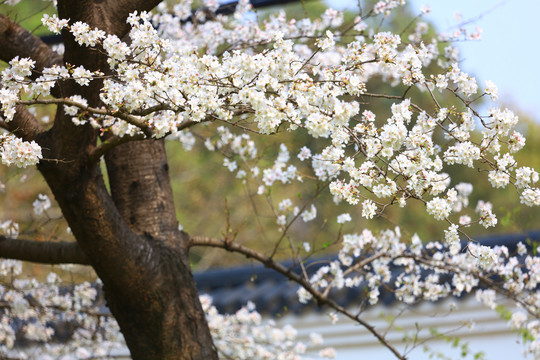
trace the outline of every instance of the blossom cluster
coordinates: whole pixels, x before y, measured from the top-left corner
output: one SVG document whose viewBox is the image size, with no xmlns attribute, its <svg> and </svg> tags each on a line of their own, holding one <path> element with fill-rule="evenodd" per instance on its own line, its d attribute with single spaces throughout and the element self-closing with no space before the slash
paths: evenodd
<svg viewBox="0 0 540 360">
<path fill-rule="evenodd" d="M 282 328 L 278 328 L 273 321 L 263 321 L 261 315 L 257 312 L 253 303 L 249 303 L 232 315 L 223 315 L 218 313 L 217 309 L 213 306 L 211 297 L 204 294 L 201 298 L 202 307 L 206 314 L 215 345 L 220 356 L 226 359 L 231 358 L 242 360 L 254 359 L 261 360 L 267 359 L 298 360 L 302 359 L 306 353 L 309 353 L 309 347 L 319 347 L 323 341 L 321 336 L 317 334 L 312 334 L 310 344 L 306 344 L 297 340 L 297 330 L 288 324 Z M 326 348 L 318 352 L 319 358 L 334 358 L 335 354 L 332 348 Z"/>
<path fill-rule="evenodd" d="M 504 297 L 511 299 L 519 310 L 509 323 L 510 327 L 529 331 L 530 336 L 526 339 L 528 352 L 539 356 L 540 334 L 537 317 L 539 313 L 540 299 L 537 288 L 540 283 L 540 258 L 529 253 L 525 244 L 518 242 L 516 252 L 512 255 L 506 246 L 489 247 L 472 242 L 462 243 L 455 236 L 455 229 L 451 229 L 447 236 L 447 244 L 436 242 L 423 244 L 417 235 L 412 236 L 410 240 L 403 239 L 399 227 L 393 230 L 385 230 L 377 234 L 365 229 L 362 233 L 347 234 L 343 236 L 343 243 L 337 259 L 319 267 L 308 279 L 312 289 L 301 287 L 298 291 L 299 302 L 306 303 L 315 295 L 332 298 L 332 291 L 347 288 L 356 288 L 365 289 L 364 305 L 373 305 L 378 303 L 382 291 L 391 291 L 398 300 L 408 304 L 415 304 L 421 301 L 436 301 L 449 296 L 463 296 L 467 294 L 474 294 L 477 300 L 494 310 L 498 303 Z M 490 284 L 488 290 L 482 287 Z"/>
<path fill-rule="evenodd" d="M 22 276 L 21 262 L 10 260 L 0 260 L 0 300 L 7 305 L 0 315 L 0 355 L 12 358 L 30 359 L 60 358 L 64 356 L 71 356 L 80 359 L 109 356 L 112 350 L 122 346 L 123 339 L 115 320 L 109 316 L 104 316 L 96 302 L 97 288 L 87 282 L 72 286 L 71 291 L 56 273 L 50 273 L 46 281 L 42 283 L 33 278 L 28 279 Z M 56 331 L 65 332 L 70 327 L 68 342 L 62 343 L 55 336 Z M 34 344 L 26 349 L 20 344 Z M 79 324 L 73 330 L 69 324 Z"/>
<path fill-rule="evenodd" d="M 29 141 L 31 142 L 24 141 L 10 134 L 0 135 L 0 154 L 3 164 L 9 166 L 15 165 L 20 168 L 25 168 L 37 164 L 42 157 L 41 148 L 35 141 Z"/>
<path fill-rule="evenodd" d="M 524 145 L 524 137 L 514 129 L 518 118 L 510 110 L 493 108 L 488 117 L 479 117 L 467 101 L 480 92 L 475 78 L 460 69 L 453 50 L 441 57 L 435 39 L 427 45 L 422 41 L 422 29 L 410 43 L 402 43 L 401 37 L 388 32 L 366 33 L 363 19 L 357 19 L 356 37 L 345 45 L 338 45 L 333 39 L 340 34 L 336 29 L 342 22 L 340 12 L 328 10 L 319 21 L 303 20 L 293 24 L 282 13 L 268 20 L 263 27 L 248 20 L 238 21 L 239 17 L 208 19 L 198 28 L 176 21 L 174 14 L 132 13 L 127 21 L 131 28 L 129 45 L 116 37 L 78 22 L 70 25 L 62 19 L 46 17 L 42 21 L 53 30 L 67 27 L 81 45 L 92 47 L 103 45 L 115 74 L 104 80 L 100 97 L 109 112 L 129 114 L 122 116 L 92 114 L 85 99 L 75 95 L 64 108 L 76 125 L 88 123 L 101 130 L 108 129 L 118 136 L 133 135 L 149 128 L 154 137 L 179 136 L 179 128 L 187 122 L 220 121 L 235 123 L 239 117 L 253 122 L 261 134 L 275 133 L 283 125 L 291 130 L 302 128 L 315 138 L 329 138 L 332 142 L 318 155 L 305 146 L 301 160 L 311 155 L 313 171 L 321 181 L 331 180 L 330 189 L 337 201 L 345 200 L 351 204 L 362 202 L 365 216 L 371 218 L 376 215 L 378 207 L 369 196 L 391 202 L 398 197 L 401 206 L 410 198 L 434 197 L 425 199 L 427 211 L 439 220 L 448 219 L 454 208 L 448 200 L 436 196 L 447 190 L 451 180 L 444 171 L 444 165 L 460 164 L 469 167 L 489 167 L 489 180 L 495 188 L 513 183 L 521 190 L 521 202 L 528 206 L 540 206 L 540 191 L 535 185 L 538 177 L 532 176 L 523 182 L 522 169 L 511 157 Z M 367 109 L 361 113 L 357 97 L 366 93 L 371 79 L 380 75 L 393 85 L 401 84 L 429 92 L 436 88 L 463 96 L 464 111 L 441 107 L 434 114 L 422 109 L 407 97 L 391 106 L 392 116 L 381 124 Z M 71 69 L 56 67 L 45 69 L 35 85 L 25 82 L 33 66 L 32 60 L 15 58 L 2 74 L 3 95 L 0 99 L 6 120 L 13 117 L 15 104 L 26 89 L 35 96 L 47 95 L 56 80 L 72 79 L 83 86 L 102 74 L 79 67 Z M 262 172 L 264 185 L 271 186 L 277 178 L 286 183 L 295 176 L 294 167 L 284 168 L 282 161 Z M 231 50 L 215 55 L 219 45 L 238 44 L 269 44 L 263 52 Z M 441 73 L 427 77 L 424 70 L 436 59 L 444 59 Z M 377 3 L 375 13 L 386 13 L 404 2 L 387 1 Z M 482 141 L 475 143 L 470 139 L 477 119 L 484 125 Z M 483 94 L 496 98 L 498 89 L 489 81 Z M 210 26 L 217 35 L 211 40 L 203 37 Z M 314 36 L 320 37 L 311 49 L 307 40 Z M 440 131 L 447 141 L 435 143 Z M 225 161 L 231 172 L 236 169 L 234 162 Z M 193 141 L 182 131 L 186 143 Z M 494 221 L 483 221 L 484 226 L 491 226 Z M 155 28 L 150 21 L 161 25 Z M 201 47 L 207 50 L 201 56 Z"/>
<path fill-rule="evenodd" d="M 32 203 L 33 207 L 34 214 L 38 215 L 38 216 L 42 214 L 51 207 L 51 202 L 48 196 L 43 194 L 39 194 L 36 200 Z"/>
<path fill-rule="evenodd" d="M 112 315 L 104 311 L 98 296 L 99 284 L 91 285 L 87 282 L 76 285 L 66 283 L 54 272 L 49 274 L 45 282 L 41 283 L 34 278 L 26 279 L 22 276 L 22 262 L 13 260 L 0 260 L 0 300 L 7 305 L 0 314 L 0 356 L 22 359 L 84 359 L 112 357 L 126 346 L 117 324 Z M 298 360 L 304 359 L 313 352 L 312 348 L 320 348 L 323 341 L 320 335 L 312 334 L 310 343 L 303 343 L 297 339 L 297 332 L 290 324 L 280 329 L 273 321 L 264 321 L 251 302 L 230 316 L 220 314 L 212 304 L 212 299 L 204 294 L 200 299 L 210 327 L 210 331 L 219 354 L 223 358 L 264 360 L 269 359 Z M 326 348 L 319 351 L 317 358 L 335 358 L 334 349 Z M 67 326 L 69 330 L 68 339 L 57 338 L 56 330 L 65 335 Z"/>
</svg>

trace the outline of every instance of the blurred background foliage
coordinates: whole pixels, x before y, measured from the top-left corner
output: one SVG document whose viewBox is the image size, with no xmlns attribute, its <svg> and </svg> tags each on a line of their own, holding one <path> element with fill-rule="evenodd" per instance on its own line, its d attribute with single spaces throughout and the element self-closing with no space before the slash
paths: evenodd
<svg viewBox="0 0 540 360">
<path fill-rule="evenodd" d="M 447 224 L 436 221 L 427 214 L 422 203 L 411 200 L 404 210 L 394 206 L 387 208 L 384 215 L 368 222 L 360 216 L 361 207 L 343 203 L 336 207 L 327 189 L 321 190 L 307 175 L 303 184 L 274 185 L 269 196 L 256 195 L 258 185 L 248 176 L 244 184 L 223 166 L 223 154 L 208 152 L 201 141 L 197 141 L 193 149 L 188 153 L 178 141 L 171 141 L 166 144 L 170 162 L 170 171 L 177 209 L 177 217 L 184 230 L 193 235 L 221 237 L 228 233 L 241 243 L 267 253 L 271 252 L 280 238 L 276 256 L 281 259 L 292 258 L 299 252 L 303 256 L 307 255 L 300 244 L 307 241 L 311 246 L 313 256 L 337 251 L 340 238 L 343 233 L 358 232 L 365 228 L 376 230 L 399 225 L 405 234 L 417 233 L 425 241 L 439 239 Z M 57 207 L 47 210 L 45 218 L 33 214 L 32 203 L 40 193 L 53 197 L 36 170 L 22 170 L 1 166 L 0 171 L 1 190 L 0 195 L 0 222 L 12 219 L 20 224 L 20 237 L 42 241 L 64 241 L 73 240 Z M 469 200 L 473 210 L 478 200 L 490 200 L 500 221 L 498 227 L 487 230 L 477 225 L 470 226 L 468 234 L 479 237 L 492 233 L 520 232 L 527 229 L 538 228 L 539 210 L 520 206 L 518 192 L 511 186 L 504 190 L 495 191 L 488 182 L 486 173 L 467 171 L 461 166 L 448 167 L 454 185 L 460 182 L 470 182 L 475 189 Z M 259 146 L 260 168 L 271 166 L 277 155 L 281 142 L 291 151 L 291 158 L 296 158 L 296 150 L 304 145 L 320 150 L 325 144 L 314 140 L 301 131 L 289 132 L 281 129 L 279 134 L 268 136 L 249 134 Z M 48 34 L 39 22 L 43 12 L 54 13 L 54 8 L 41 0 L 25 0 L 14 7 L 0 6 L 0 12 L 7 15 L 38 35 Z M 299 218 L 285 235 L 277 230 L 275 214 L 272 209 L 284 198 L 289 198 L 300 207 L 315 201 L 318 218 L 306 224 Z M 247 260 L 218 249 L 193 248 L 191 258 L 195 271 L 201 271 L 213 266 L 231 266 Z M 321 1 L 306 1 L 283 6 L 258 9 L 256 15 L 259 22 L 279 10 L 284 9 L 290 17 L 319 17 L 329 5 Z M 382 31 L 387 30 L 400 33 L 419 18 L 407 6 L 394 12 L 394 16 L 374 24 Z M 521 164 L 540 169 L 540 142 L 529 140 L 525 148 L 515 157 Z M 383 99 L 375 101 L 360 98 L 361 108 L 373 111 L 381 123 L 389 116 L 392 101 Z M 528 119 L 527 114 L 519 114 L 522 121 L 519 130 L 529 139 L 540 139 L 540 125 Z M 369 92 L 401 95 L 406 89 L 402 86 L 393 87 L 372 81 L 368 85 Z M 428 96 L 415 88 L 409 93 L 415 97 L 415 102 L 427 110 L 433 110 L 433 105 Z M 193 132 L 196 136 L 204 137 L 214 133 L 218 124 L 194 126 Z M 52 266 L 27 265 L 27 271 L 37 277 L 46 276 Z M 350 213 L 353 221 L 342 225 L 336 223 L 336 216 L 346 212 Z M 92 276 L 87 268 L 79 267 L 70 276 L 86 278 Z M 39 107 L 36 112 L 39 117 L 55 115 L 52 108 Z M 359 13 L 345 12 L 345 24 L 350 24 Z M 459 112 L 463 108 L 448 95 L 442 102 L 455 105 Z M 506 105 L 519 113 L 519 104 Z M 368 10 L 370 1 L 363 1 L 363 8 Z M 240 134 L 239 128 L 230 131 Z"/>
</svg>

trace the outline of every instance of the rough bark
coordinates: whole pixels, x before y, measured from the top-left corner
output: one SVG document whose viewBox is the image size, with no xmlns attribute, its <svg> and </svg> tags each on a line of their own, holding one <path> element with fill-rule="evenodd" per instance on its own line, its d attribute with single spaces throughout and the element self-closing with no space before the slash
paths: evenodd
<svg viewBox="0 0 540 360">
<path fill-rule="evenodd" d="M 137 233 L 146 234 L 152 237 L 159 238 L 166 242 L 173 239 L 178 226 L 175 211 L 164 144 L 162 140 L 145 140 L 123 144 L 112 149 L 105 157 L 110 182 L 111 194 L 114 201 L 122 216 Z M 142 203 L 146 204 L 144 209 L 137 205 Z"/>
<path fill-rule="evenodd" d="M 135 233 L 124 220 L 107 192 L 97 167 L 91 171 L 82 171 L 78 180 L 69 182 L 57 181 L 57 165 L 46 164 L 40 167 L 51 187 L 78 242 L 103 282 L 108 305 L 118 321 L 134 359 L 211 359 L 215 357 L 211 340 L 198 297 L 183 244 L 187 242 L 186 235 L 177 230 L 175 242 L 169 240 L 170 245 L 152 235 Z M 141 201 L 137 205 L 145 208 L 145 203 Z"/>
<path fill-rule="evenodd" d="M 118 322 L 134 359 L 217 359 L 188 260 L 188 235 L 178 230 L 168 171 L 167 159 L 162 141 L 141 141 L 123 144 L 113 149 L 107 157 L 111 195 L 107 190 L 99 166 L 89 158 L 97 146 L 98 133 L 89 126 L 75 126 L 59 105 L 53 127 L 44 133 L 29 126 L 25 136 L 33 138 L 42 146 L 44 158 L 57 160 L 41 162 L 38 167 L 49 185 L 86 258 L 103 281 L 107 303 Z M 59 17 L 84 22 L 120 37 L 127 32 L 125 20 L 131 10 L 150 10 L 158 1 L 85 1 L 73 2 L 58 0 Z M 106 59 L 98 52 L 76 45 L 69 33 L 63 33 L 66 50 L 64 60 L 75 66 L 83 65 L 86 69 L 107 71 Z M 90 106 L 99 106 L 100 81 L 93 81 L 89 87 L 80 87 L 73 83 L 66 83 L 59 89 L 61 98 L 77 94 L 86 98 Z M 40 42 L 32 44 L 31 58 L 41 58 L 41 51 L 47 51 Z M 5 31 L 0 27 L 0 40 L 16 46 L 18 42 L 5 40 L 14 33 Z M 26 44 L 19 44 L 20 48 L 26 48 Z M 15 47 L 13 57 L 19 52 Z M 20 120 L 31 121 L 25 117 Z"/>
<path fill-rule="evenodd" d="M 35 66 L 36 76 L 44 67 L 49 67 L 55 64 L 60 64 L 62 60 L 60 56 L 56 53 L 38 38 L 17 24 L 11 21 L 7 16 L 0 14 L 0 49 L 2 49 L 0 57 L 3 61 L 8 61 L 17 56 L 21 58 L 29 57 L 36 62 Z"/>
<path fill-rule="evenodd" d="M 194 358 L 198 354 L 205 359 L 211 359 L 214 352 L 210 337 L 205 339 L 207 330 L 199 301 L 189 300 L 199 296 L 190 270 L 187 256 L 189 239 L 185 233 L 179 231 L 174 207 L 172 189 L 170 184 L 167 160 L 163 141 L 147 140 L 123 144 L 115 148 L 105 156 L 110 181 L 112 198 L 119 212 L 134 233 L 150 245 L 156 256 L 149 258 L 148 271 L 157 273 L 152 280 L 152 288 L 142 288 L 140 296 L 148 297 L 148 304 L 158 307 L 163 321 L 161 325 L 157 323 L 146 328 L 150 333 L 161 327 L 163 330 L 159 337 L 166 343 L 177 344 L 178 348 L 171 348 L 171 358 L 178 358 L 183 352 Z M 133 312 L 125 310 L 125 300 L 116 304 L 116 299 L 109 299 L 111 307 L 120 307 L 116 310 L 118 322 L 123 321 L 128 329 L 135 329 L 140 321 L 132 315 L 139 314 L 140 309 Z M 187 332 L 181 330 L 189 325 L 203 342 L 197 343 L 184 336 Z M 136 330 L 132 333 L 134 347 L 139 345 L 147 335 Z M 135 300 L 134 310 L 140 300 Z M 127 315 L 121 320 L 118 316 Z M 186 351 L 182 344 L 188 347 Z M 149 307 L 146 311 L 153 311 Z"/>
</svg>

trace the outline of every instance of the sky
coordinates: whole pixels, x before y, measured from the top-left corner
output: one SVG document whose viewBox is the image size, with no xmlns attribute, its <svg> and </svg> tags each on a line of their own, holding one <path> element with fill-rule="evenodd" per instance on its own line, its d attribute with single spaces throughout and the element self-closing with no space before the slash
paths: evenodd
<svg viewBox="0 0 540 360">
<path fill-rule="evenodd" d="M 498 86 L 500 101 L 509 106 L 512 110 L 519 111 L 540 122 L 540 1 L 532 0 L 408 0 L 413 10 L 420 10 L 421 6 L 428 5 L 432 8 L 426 19 L 434 23 L 439 31 L 453 31 L 458 23 L 453 15 L 460 11 L 463 21 L 474 19 L 476 20 L 466 28 L 472 30 L 477 26 L 483 28 L 482 39 L 478 41 L 460 42 L 458 46 L 462 57 L 461 69 L 477 77 L 480 86 L 484 86 L 486 80 L 491 80 Z M 343 8 L 347 3 L 354 5 L 356 1 L 341 0 L 337 1 L 327 0 L 330 6 Z"/>
</svg>

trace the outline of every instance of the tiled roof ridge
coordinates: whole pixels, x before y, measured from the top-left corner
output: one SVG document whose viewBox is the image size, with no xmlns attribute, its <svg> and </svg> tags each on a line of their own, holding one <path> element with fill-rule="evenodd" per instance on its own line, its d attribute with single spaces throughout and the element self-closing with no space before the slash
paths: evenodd
<svg viewBox="0 0 540 360">
<path fill-rule="evenodd" d="M 301 312 L 315 308 L 314 304 L 303 305 L 298 302 L 296 293 L 298 285 L 274 270 L 255 263 L 227 268 L 210 269 L 200 273 L 195 272 L 194 276 L 201 294 L 208 294 L 213 298 L 214 304 L 220 312 L 231 313 L 243 306 L 249 301 L 254 302 L 259 312 L 273 315 L 282 314 L 284 310 L 295 312 Z M 540 241 L 540 230 L 532 230 L 517 234 L 503 234 L 491 235 L 475 239 L 479 244 L 492 247 L 499 246 L 506 246 L 511 254 L 516 252 L 517 244 L 522 241 L 532 252 L 532 245 L 526 240 Z M 363 288 L 348 288 L 340 292 L 340 304 L 346 306 L 359 301 L 364 297 Z M 327 255 L 308 259 L 303 263 L 309 274 L 314 273 L 318 268 L 327 264 L 331 261 L 337 259 L 337 255 Z M 380 299 L 381 303 L 388 306 L 394 303 L 396 299 L 393 293 L 382 289 Z M 300 273 L 301 269 L 298 263 L 290 260 L 280 263 L 296 273 Z M 400 271 L 397 267 L 391 276 L 396 277 Z M 466 245 L 467 241 L 462 241 L 462 246 Z M 446 277 L 442 277 L 441 281 L 447 281 Z"/>
</svg>

